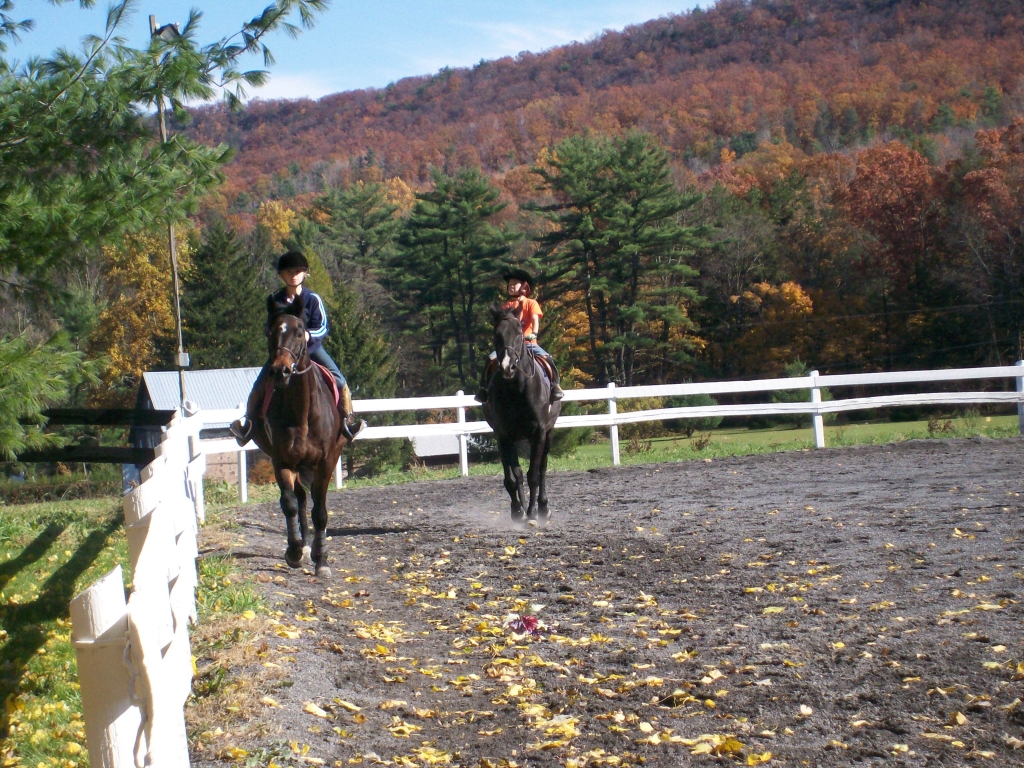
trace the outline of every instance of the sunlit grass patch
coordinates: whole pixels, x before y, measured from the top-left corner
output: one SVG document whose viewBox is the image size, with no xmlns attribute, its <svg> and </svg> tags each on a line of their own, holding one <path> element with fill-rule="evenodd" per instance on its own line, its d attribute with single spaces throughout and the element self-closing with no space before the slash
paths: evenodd
<svg viewBox="0 0 1024 768">
<path fill-rule="evenodd" d="M 234 563 L 229 555 L 205 556 L 198 561 L 199 586 L 197 592 L 197 606 L 200 623 L 221 616 L 241 615 L 247 611 L 263 614 L 267 609 L 265 602 L 260 594 L 251 584 L 247 575 Z"/>
<path fill-rule="evenodd" d="M 196 668 L 192 694 L 186 706 L 186 717 L 190 746 L 193 752 L 219 758 L 243 761 L 246 765 L 260 765 L 268 763 L 258 755 L 242 755 L 234 745 L 247 729 L 247 723 L 268 706 L 265 699 L 280 682 L 283 672 L 281 665 L 270 660 L 276 655 L 266 639 L 274 633 L 276 618 L 252 580 L 252 576 L 237 564 L 230 551 L 237 539 L 238 533 L 223 504 L 208 507 L 207 525 L 200 530 L 200 550 L 207 552 L 197 563 L 199 582 L 197 593 L 198 624 L 192 630 L 192 648 Z"/>
<path fill-rule="evenodd" d="M 109 498 L 0 507 L 0 700 L 6 703 L 0 714 L 0 752 L 5 766 L 54 766 L 68 768 L 89 763 L 84 751 L 84 731 L 75 657 L 71 644 L 68 605 L 73 596 L 118 564 L 128 565 L 127 547 L 118 499 Z"/>
</svg>

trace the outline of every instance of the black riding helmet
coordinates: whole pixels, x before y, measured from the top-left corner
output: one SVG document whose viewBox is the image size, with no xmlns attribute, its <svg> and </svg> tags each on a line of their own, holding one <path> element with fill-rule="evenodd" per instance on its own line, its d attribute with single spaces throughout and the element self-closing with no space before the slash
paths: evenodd
<svg viewBox="0 0 1024 768">
<path fill-rule="evenodd" d="M 535 283 L 531 274 L 524 269 L 518 267 L 508 266 L 503 273 L 503 278 L 506 283 L 510 280 L 515 279 L 527 284 L 528 288 L 527 295 L 532 296 Z"/>
<path fill-rule="evenodd" d="M 297 269 L 309 270 L 309 264 L 307 259 L 303 253 L 299 251 L 289 251 L 279 257 L 277 264 L 277 270 L 279 273 L 286 270 Z"/>
</svg>

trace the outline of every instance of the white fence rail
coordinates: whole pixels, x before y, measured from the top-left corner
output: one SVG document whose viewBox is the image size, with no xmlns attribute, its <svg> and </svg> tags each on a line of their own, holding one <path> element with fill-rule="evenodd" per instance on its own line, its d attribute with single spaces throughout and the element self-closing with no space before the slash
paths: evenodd
<svg viewBox="0 0 1024 768">
<path fill-rule="evenodd" d="M 607 388 L 566 390 L 565 402 L 607 402 L 607 413 L 560 416 L 555 426 L 559 428 L 609 426 L 612 464 L 620 464 L 618 426 L 638 422 L 721 416 L 761 416 L 811 414 L 816 447 L 825 447 L 823 414 L 903 406 L 947 405 L 952 406 L 1004 403 L 1016 403 L 1022 431 L 1024 435 L 1024 360 L 1014 366 L 836 375 L 821 375 L 815 370 L 806 377 L 625 387 L 609 384 Z M 356 400 L 353 404 L 355 411 L 362 414 L 433 410 L 455 410 L 455 422 L 369 427 L 358 436 L 359 440 L 406 438 L 446 435 L 459 437 L 460 468 L 463 475 L 468 475 L 468 436 L 492 431 L 485 421 L 466 421 L 466 409 L 479 406 L 474 398 L 460 392 L 453 396 Z M 809 401 L 794 403 L 758 403 L 653 409 L 619 413 L 617 405 L 619 401 L 638 398 L 655 398 L 701 394 L 712 395 L 766 393 L 780 390 L 809 390 Z M 832 388 L 973 381 L 1014 379 L 1014 391 L 964 391 L 884 395 L 821 401 L 821 389 Z M 201 451 L 205 454 L 240 452 L 239 466 L 243 467 L 242 451 L 257 450 L 252 442 L 240 450 L 233 439 L 200 440 Z M 210 424 L 230 422 L 242 415 L 242 408 L 202 412 L 203 421 Z M 245 492 L 244 470 L 239 472 L 239 492 L 243 499 Z"/>
<path fill-rule="evenodd" d="M 154 461 L 141 470 L 142 483 L 123 498 L 123 506 L 132 574 L 130 595 L 126 601 L 120 565 L 71 600 L 72 642 L 76 652 L 90 764 L 96 768 L 183 768 L 190 765 L 183 710 L 191 689 L 192 665 L 187 623 L 196 619 L 195 589 L 197 585 L 197 523 L 204 520 L 203 485 L 205 461 L 198 439 L 203 417 L 197 414 L 185 418 L 175 417 L 161 437 Z"/>
</svg>

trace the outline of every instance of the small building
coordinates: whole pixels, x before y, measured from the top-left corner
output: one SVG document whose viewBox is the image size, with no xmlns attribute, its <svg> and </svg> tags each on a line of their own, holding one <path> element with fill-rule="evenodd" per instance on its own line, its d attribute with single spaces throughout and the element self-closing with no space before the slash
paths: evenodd
<svg viewBox="0 0 1024 768">
<path fill-rule="evenodd" d="M 202 410 L 219 410 L 243 407 L 261 369 L 257 367 L 185 371 L 185 399 L 194 403 Z M 145 372 L 138 391 L 136 409 L 179 410 L 181 397 L 178 371 Z M 237 483 L 236 454 L 227 453 L 208 456 L 206 477 Z M 154 447 L 159 441 L 159 428 L 136 427 L 132 429 L 131 442 L 139 447 Z M 200 434 L 200 438 L 219 438 L 230 437 L 229 422 L 210 424 Z M 257 451 L 249 451 L 246 456 L 251 466 L 262 454 Z"/>
</svg>

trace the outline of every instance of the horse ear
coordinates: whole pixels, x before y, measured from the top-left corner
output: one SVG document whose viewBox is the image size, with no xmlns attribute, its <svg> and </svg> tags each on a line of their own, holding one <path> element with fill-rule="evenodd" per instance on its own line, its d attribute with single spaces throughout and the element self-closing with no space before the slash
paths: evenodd
<svg viewBox="0 0 1024 768">
<path fill-rule="evenodd" d="M 489 308 L 492 317 L 495 322 L 502 318 L 505 314 L 505 310 L 496 304 L 491 304 Z"/>
<path fill-rule="evenodd" d="M 268 315 L 272 315 L 279 309 L 274 299 L 273 295 L 268 295 L 266 301 L 267 311 Z"/>
<path fill-rule="evenodd" d="M 297 317 L 302 317 L 304 306 L 304 300 L 302 294 L 298 294 L 294 299 L 288 309 L 289 312 Z"/>
</svg>

